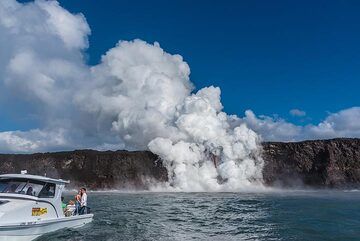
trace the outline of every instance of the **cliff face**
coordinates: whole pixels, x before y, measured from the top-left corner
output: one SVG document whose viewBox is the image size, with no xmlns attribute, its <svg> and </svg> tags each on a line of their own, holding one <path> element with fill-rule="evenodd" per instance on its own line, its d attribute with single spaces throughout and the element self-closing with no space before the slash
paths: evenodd
<svg viewBox="0 0 360 241">
<path fill-rule="evenodd" d="M 303 185 L 315 187 L 360 187 L 360 139 L 333 139 L 331 140 L 323 140 L 307 141 L 295 143 L 285 143 L 273 142 L 263 143 L 263 157 L 265 161 L 265 166 L 263 172 L 265 182 L 270 185 L 275 185 L 277 184 L 289 186 L 298 185 Z"/>
<path fill-rule="evenodd" d="M 110 151 L 102 152 L 90 150 L 68 152 L 46 153 L 24 155 L 12 154 L 0 154 L 0 173 L 18 173 L 25 168 L 31 174 L 46 175 L 50 177 L 68 179 L 73 187 L 85 186 L 91 189 L 103 189 L 130 188 L 145 189 L 150 182 L 162 182 L 167 181 L 167 172 L 157 156 L 147 151 L 130 152 L 126 151 Z M 360 187 L 360 139 L 335 139 L 329 140 L 306 141 L 295 143 L 285 143 L 273 142 L 263 143 L 263 157 L 265 161 L 265 166 L 263 171 L 264 179 L 267 185 L 278 185 L 287 186 L 302 185 L 314 187 Z"/>
<path fill-rule="evenodd" d="M 134 152 L 122 151 L 110 151 L 102 152 L 90 150 L 81 150 L 79 151 L 65 152 L 32 154 L 28 155 L 0 154 L 0 173 L 20 173 L 21 170 L 27 170 L 29 174 L 44 175 L 55 178 L 60 178 L 71 181 L 71 187 L 78 187 L 85 186 L 91 189 L 141 188 L 143 188 L 150 182 L 154 180 L 159 181 L 167 181 L 167 172 L 160 161 L 157 156 L 147 151 L 138 151 Z"/>
</svg>

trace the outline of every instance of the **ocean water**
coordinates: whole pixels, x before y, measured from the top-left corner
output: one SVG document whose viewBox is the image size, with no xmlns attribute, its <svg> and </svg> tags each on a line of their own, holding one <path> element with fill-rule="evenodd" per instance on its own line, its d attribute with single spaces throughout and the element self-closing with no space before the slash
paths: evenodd
<svg viewBox="0 0 360 241">
<path fill-rule="evenodd" d="M 36 240 L 169 240 L 173 241 L 178 240 L 360 240 L 360 192 L 356 191 L 279 191 L 268 193 L 131 193 L 89 193 L 89 203 L 95 216 L 94 221 L 80 229 L 71 229 L 58 231 L 41 237 Z"/>
</svg>

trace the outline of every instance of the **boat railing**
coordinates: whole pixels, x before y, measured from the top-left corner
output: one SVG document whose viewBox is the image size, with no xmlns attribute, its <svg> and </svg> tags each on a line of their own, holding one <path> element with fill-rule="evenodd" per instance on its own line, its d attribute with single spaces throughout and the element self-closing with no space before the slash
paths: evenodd
<svg viewBox="0 0 360 241">
<path fill-rule="evenodd" d="M 84 211 L 82 212 L 84 213 L 80 213 L 80 211 L 81 209 L 75 205 L 67 205 L 67 207 L 64 212 L 64 215 L 67 217 L 72 216 L 76 216 L 86 214 L 90 214 L 91 212 L 91 208 L 89 207 L 85 207 Z"/>
</svg>

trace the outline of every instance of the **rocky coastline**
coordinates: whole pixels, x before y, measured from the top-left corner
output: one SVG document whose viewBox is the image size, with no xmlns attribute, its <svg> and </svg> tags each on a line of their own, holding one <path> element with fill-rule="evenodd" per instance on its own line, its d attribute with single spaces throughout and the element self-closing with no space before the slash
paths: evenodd
<svg viewBox="0 0 360 241">
<path fill-rule="evenodd" d="M 30 174 L 45 175 L 50 177 L 67 179 L 71 181 L 71 187 L 85 186 L 92 190 L 109 189 L 146 189 L 151 182 L 166 182 L 168 177 L 166 169 L 159 158 L 149 151 L 110 151 L 76 150 L 75 151 L 46 153 L 24 154 L 0 154 L 0 173 L 18 173 L 25 168 Z M 350 139 L 340 138 L 328 140 L 318 140 L 286 143 L 278 142 L 268 142 L 262 143 L 262 155 L 265 163 L 263 171 L 265 185 L 272 186 L 326 188 L 360 188 L 360 139 Z"/>
</svg>

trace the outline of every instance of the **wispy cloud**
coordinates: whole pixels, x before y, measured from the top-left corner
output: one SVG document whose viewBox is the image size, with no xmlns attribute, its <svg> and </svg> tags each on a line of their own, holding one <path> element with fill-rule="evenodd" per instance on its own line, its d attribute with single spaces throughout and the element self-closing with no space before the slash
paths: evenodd
<svg viewBox="0 0 360 241">
<path fill-rule="evenodd" d="M 310 124 L 303 126 L 298 126 L 283 119 L 266 116 L 256 116 L 251 110 L 245 112 L 245 117 L 240 120 L 244 122 L 252 129 L 262 136 L 263 140 L 270 141 L 298 141 L 308 139 L 323 139 L 341 137 L 360 137 L 360 107 L 347 108 L 336 113 L 331 113 L 321 122 L 317 124 Z"/>
<path fill-rule="evenodd" d="M 306 116 L 306 112 L 299 109 L 292 109 L 289 111 L 290 115 L 297 117 L 302 117 Z"/>
</svg>

